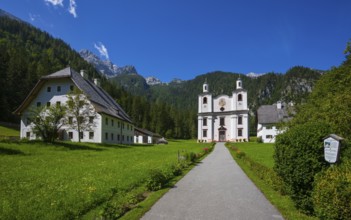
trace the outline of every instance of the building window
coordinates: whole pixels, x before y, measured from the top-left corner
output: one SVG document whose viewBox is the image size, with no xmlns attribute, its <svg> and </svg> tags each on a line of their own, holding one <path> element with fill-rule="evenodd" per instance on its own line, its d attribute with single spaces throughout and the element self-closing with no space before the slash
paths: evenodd
<svg viewBox="0 0 351 220">
<path fill-rule="evenodd" d="M 118 124 L 118 129 L 120 126 L 120 122 L 118 120 L 117 126 Z"/>
<path fill-rule="evenodd" d="M 207 97 L 204 97 L 203 100 L 203 104 L 207 104 Z"/>
<path fill-rule="evenodd" d="M 114 125 L 114 121 L 115 120 L 111 119 L 111 124 L 113 128 Z"/>
<path fill-rule="evenodd" d="M 61 102 L 59 101 L 57 101 L 56 104 L 57 107 L 60 107 Z"/>
<path fill-rule="evenodd" d="M 129 142 L 129 136 L 127 136 L 127 142 Z"/>
<path fill-rule="evenodd" d="M 271 135 L 266 135 L 266 139 L 272 139 L 274 137 Z"/>
<path fill-rule="evenodd" d="M 118 133 L 117 137 L 117 140 L 120 141 L 120 135 Z"/>
<path fill-rule="evenodd" d="M 207 130 L 203 130 L 203 137 L 207 137 Z"/>
<path fill-rule="evenodd" d="M 242 129 L 238 129 L 238 137 L 242 137 L 243 136 L 242 133 Z"/>
<path fill-rule="evenodd" d="M 114 135 L 115 134 L 111 133 L 111 140 L 114 140 Z"/>
<path fill-rule="evenodd" d="M 49 107 L 50 107 L 51 103 L 49 102 L 47 102 L 46 106 Z"/>
<path fill-rule="evenodd" d="M 83 116 L 79 116 L 78 115 L 77 120 L 79 123 L 80 124 L 84 123 L 83 122 Z"/>
<path fill-rule="evenodd" d="M 89 132 L 89 139 L 94 139 L 94 132 Z"/>
<path fill-rule="evenodd" d="M 122 141 L 124 141 L 124 135 L 122 135 Z"/>
<path fill-rule="evenodd" d="M 105 121 L 105 125 L 108 125 L 108 118 L 106 118 Z"/>
<path fill-rule="evenodd" d="M 41 102 L 37 102 L 37 107 L 40 107 L 41 106 Z"/>
<path fill-rule="evenodd" d="M 70 85 L 70 91 L 73 91 L 74 90 L 74 86 L 72 85 Z"/>
<path fill-rule="evenodd" d="M 83 139 L 83 135 L 84 137 L 83 133 L 84 132 L 79 132 L 80 139 Z"/>
<path fill-rule="evenodd" d="M 225 124 L 225 119 L 226 118 L 222 117 L 220 119 L 220 126 L 224 126 Z"/>
<path fill-rule="evenodd" d="M 57 92 L 60 92 L 61 90 L 61 86 L 57 86 Z"/>
<path fill-rule="evenodd" d="M 122 125 L 122 129 L 124 129 L 125 124 L 123 122 Z"/>
<path fill-rule="evenodd" d="M 238 101 L 242 101 L 242 94 L 238 94 Z"/>
<path fill-rule="evenodd" d="M 242 116 L 239 116 L 238 119 L 238 125 L 242 125 Z"/>
<path fill-rule="evenodd" d="M 26 132 L 26 138 L 29 139 L 30 137 L 30 132 Z"/>
<path fill-rule="evenodd" d="M 203 118 L 203 126 L 207 126 L 207 118 Z"/>
<path fill-rule="evenodd" d="M 73 139 L 73 132 L 68 132 L 69 139 Z"/>
<path fill-rule="evenodd" d="M 89 118 L 89 123 L 93 123 L 94 119 L 93 115 L 92 117 L 91 115 Z"/>
<path fill-rule="evenodd" d="M 105 135 L 105 139 L 108 140 L 108 133 L 106 131 Z"/>
<path fill-rule="evenodd" d="M 47 88 L 47 92 L 51 92 L 51 87 L 49 85 Z"/>
</svg>

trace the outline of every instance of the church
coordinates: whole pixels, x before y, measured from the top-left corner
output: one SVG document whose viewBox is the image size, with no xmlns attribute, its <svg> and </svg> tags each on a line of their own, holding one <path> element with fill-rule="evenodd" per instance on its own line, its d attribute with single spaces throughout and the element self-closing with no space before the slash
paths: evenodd
<svg viewBox="0 0 351 220">
<path fill-rule="evenodd" d="M 222 95 L 215 97 L 214 98 L 210 92 L 209 85 L 206 81 L 203 85 L 203 92 L 198 97 L 198 142 L 225 142 L 229 141 L 234 142 L 241 142 L 249 140 L 249 112 L 247 100 L 247 92 L 243 87 L 242 80 L 239 78 L 236 82 L 236 89 L 232 92 L 232 96 Z"/>
</svg>

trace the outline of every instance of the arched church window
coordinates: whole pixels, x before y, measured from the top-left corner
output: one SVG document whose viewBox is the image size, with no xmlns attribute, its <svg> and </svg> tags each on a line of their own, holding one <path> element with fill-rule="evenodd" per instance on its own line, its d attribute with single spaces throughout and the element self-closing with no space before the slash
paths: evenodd
<svg viewBox="0 0 351 220">
<path fill-rule="evenodd" d="M 207 97 L 204 97 L 203 100 L 203 104 L 207 104 Z"/>
<path fill-rule="evenodd" d="M 238 101 L 242 101 L 242 94 L 238 94 Z"/>
</svg>

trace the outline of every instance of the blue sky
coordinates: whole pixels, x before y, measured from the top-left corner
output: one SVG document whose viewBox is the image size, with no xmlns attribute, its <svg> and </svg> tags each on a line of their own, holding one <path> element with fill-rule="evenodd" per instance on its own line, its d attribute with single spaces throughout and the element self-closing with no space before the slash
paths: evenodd
<svg viewBox="0 0 351 220">
<path fill-rule="evenodd" d="M 108 58 L 119 66 L 134 65 L 142 76 L 155 76 L 167 83 L 174 78 L 191 79 L 197 75 L 219 70 L 246 74 L 250 72 L 262 73 L 273 72 L 285 73 L 288 69 L 296 65 L 300 65 L 317 69 L 326 70 L 333 66 L 338 66 L 344 59 L 343 51 L 351 37 L 351 0 L 208 0 L 65 0 L 0 0 L 0 8 L 63 40 L 76 50 L 89 49 L 104 59 Z"/>
</svg>

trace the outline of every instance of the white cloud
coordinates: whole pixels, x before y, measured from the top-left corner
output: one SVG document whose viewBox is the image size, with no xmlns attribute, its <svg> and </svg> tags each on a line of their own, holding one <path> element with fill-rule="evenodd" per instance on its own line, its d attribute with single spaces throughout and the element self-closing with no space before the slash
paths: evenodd
<svg viewBox="0 0 351 220">
<path fill-rule="evenodd" d="M 34 22 L 37 18 L 38 17 L 40 16 L 30 13 L 29 12 L 29 17 L 32 22 Z"/>
<path fill-rule="evenodd" d="M 77 16 L 76 9 L 77 7 L 76 0 L 70 0 L 69 9 L 68 8 L 69 13 L 71 13 L 74 17 L 75 19 Z"/>
<path fill-rule="evenodd" d="M 55 6 L 59 6 L 63 7 L 63 0 L 43 0 L 47 3 L 49 3 Z"/>
<path fill-rule="evenodd" d="M 68 12 L 73 15 L 74 19 L 75 18 L 77 17 L 77 13 L 76 11 L 77 5 L 76 0 L 69 0 L 69 3 Z M 64 0 L 44 0 L 48 6 L 49 5 L 50 5 L 64 7 Z"/>
<path fill-rule="evenodd" d="M 107 58 L 105 59 L 109 59 L 109 57 L 107 49 L 100 41 L 98 44 L 95 44 L 94 42 L 94 47 L 99 51 L 100 55 L 101 56 Z"/>
</svg>

